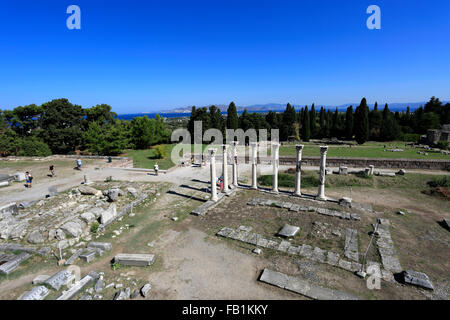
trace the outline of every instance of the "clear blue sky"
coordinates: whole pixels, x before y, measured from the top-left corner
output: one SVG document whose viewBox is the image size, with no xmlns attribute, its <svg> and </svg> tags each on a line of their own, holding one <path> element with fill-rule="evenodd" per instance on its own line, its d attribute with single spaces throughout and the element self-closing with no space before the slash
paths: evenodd
<svg viewBox="0 0 450 320">
<path fill-rule="evenodd" d="M 190 105 L 227 104 L 234 100 L 238 106 L 271 102 L 300 104 L 333 105 L 359 101 L 363 95 L 370 102 L 411 102 L 428 100 L 433 94 L 445 101 L 450 99 L 450 0 L 421 1 L 407 0 L 370 0 L 248 1 L 242 0 L 140 1 L 50 0 L 44 1 L 0 0 L 0 108 L 4 110 L 31 103 L 40 104 L 55 98 L 66 97 L 72 102 L 88 107 L 101 103 L 110 104 L 117 113 L 145 112 Z M 367 30 L 366 25 L 366 7 L 375 3 L 381 7 L 381 30 Z M 73 3 L 81 7 L 81 30 L 68 30 L 66 26 L 66 8 Z"/>
</svg>

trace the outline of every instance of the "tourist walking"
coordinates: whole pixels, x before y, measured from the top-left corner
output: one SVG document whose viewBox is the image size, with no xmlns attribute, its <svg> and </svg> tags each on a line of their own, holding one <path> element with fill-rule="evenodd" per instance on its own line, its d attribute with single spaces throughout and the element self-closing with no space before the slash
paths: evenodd
<svg viewBox="0 0 450 320">
<path fill-rule="evenodd" d="M 55 174 L 55 167 L 53 164 L 49 166 L 49 170 L 51 175 L 51 177 L 57 176 Z"/>
<path fill-rule="evenodd" d="M 26 186 L 27 188 L 31 188 L 32 187 L 32 183 L 33 177 L 30 172 L 27 171 L 25 174 L 26 182 Z"/>
<path fill-rule="evenodd" d="M 80 158 L 78 158 L 76 162 L 77 162 L 77 170 L 82 170 L 82 162 Z"/>
</svg>

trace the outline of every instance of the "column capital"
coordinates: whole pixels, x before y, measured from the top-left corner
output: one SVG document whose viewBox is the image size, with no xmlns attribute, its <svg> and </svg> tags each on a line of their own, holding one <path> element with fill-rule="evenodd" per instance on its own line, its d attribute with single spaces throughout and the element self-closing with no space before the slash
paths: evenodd
<svg viewBox="0 0 450 320">
<path fill-rule="evenodd" d="M 303 150 L 304 146 L 305 145 L 296 145 L 296 150 L 299 151 Z"/>
<path fill-rule="evenodd" d="M 223 150 L 227 150 L 229 146 L 230 145 L 224 144 L 222 146 Z"/>
<path fill-rule="evenodd" d="M 208 149 L 209 154 L 211 157 L 215 157 L 217 152 L 217 150 L 215 149 L 210 148 L 212 149 Z"/>
<path fill-rule="evenodd" d="M 258 143 L 256 142 L 252 142 L 249 144 L 253 147 L 257 147 L 258 145 Z"/>
<path fill-rule="evenodd" d="M 320 150 L 321 154 L 326 154 L 328 150 L 328 146 L 320 146 Z"/>
<path fill-rule="evenodd" d="M 239 143 L 239 141 L 232 141 L 230 144 L 231 146 L 236 147 Z"/>
</svg>

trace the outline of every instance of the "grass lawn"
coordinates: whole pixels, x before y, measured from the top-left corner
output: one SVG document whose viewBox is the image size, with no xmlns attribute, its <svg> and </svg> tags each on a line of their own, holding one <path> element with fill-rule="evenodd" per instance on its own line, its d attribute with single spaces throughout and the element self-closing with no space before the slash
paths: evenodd
<svg viewBox="0 0 450 320">
<path fill-rule="evenodd" d="M 325 184 L 327 188 L 332 187 L 336 188 L 341 187 L 368 187 L 378 189 L 387 189 L 391 188 L 404 189 L 408 190 L 413 189 L 424 190 L 429 189 L 427 182 L 432 181 L 436 181 L 437 177 L 433 175 L 420 174 L 416 173 L 409 173 L 402 176 L 389 177 L 379 176 L 372 176 L 366 177 L 362 175 L 358 174 L 338 175 L 334 174 L 326 175 Z M 318 173 L 315 171 L 302 171 L 301 180 L 301 186 L 304 188 L 315 187 L 319 184 L 318 177 Z M 279 173 L 278 182 L 280 187 L 294 188 L 295 184 L 295 174 L 285 173 Z M 263 175 L 258 177 L 258 183 L 261 185 L 271 187 L 272 185 L 272 175 Z"/>
<path fill-rule="evenodd" d="M 404 142 L 389 142 L 385 143 L 373 142 L 368 142 L 363 145 L 353 146 L 352 147 L 337 145 L 329 145 L 327 156 L 330 157 L 350 157 L 373 158 L 387 158 L 394 159 L 392 158 L 405 159 L 441 159 L 450 160 L 450 155 L 447 155 L 439 153 L 435 153 L 425 150 L 405 146 Z M 304 143 L 303 156 L 320 156 L 319 145 L 308 143 Z M 296 156 L 296 150 L 295 145 L 285 145 L 280 147 L 280 156 Z M 397 152 L 383 151 L 386 149 L 395 149 L 398 148 L 404 150 L 403 152 Z M 424 151 L 428 153 L 428 155 L 418 154 L 417 151 Z"/>
<path fill-rule="evenodd" d="M 165 147 L 166 153 L 163 159 L 155 159 L 155 150 L 151 149 L 141 150 L 128 150 L 122 155 L 133 158 L 133 164 L 135 168 L 144 168 L 153 169 L 155 164 L 158 163 L 159 168 L 162 170 L 166 170 L 176 165 L 171 161 L 171 156 L 172 150 L 176 144 L 166 144 Z M 203 143 L 202 150 L 203 150 L 208 146 Z M 191 150 L 194 151 L 194 145 L 191 145 Z"/>
</svg>

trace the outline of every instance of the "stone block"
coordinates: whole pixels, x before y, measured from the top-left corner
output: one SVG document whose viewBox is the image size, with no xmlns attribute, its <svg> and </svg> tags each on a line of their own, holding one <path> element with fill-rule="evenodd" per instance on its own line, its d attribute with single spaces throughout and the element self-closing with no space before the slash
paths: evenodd
<svg viewBox="0 0 450 320">
<path fill-rule="evenodd" d="M 278 233 L 278 235 L 286 238 L 295 236 L 298 232 L 300 229 L 300 227 L 294 226 L 287 224 L 285 224 Z"/>
<path fill-rule="evenodd" d="M 95 250 L 92 250 L 85 252 L 79 255 L 80 259 L 81 259 L 86 262 L 89 263 L 95 258 L 96 252 Z"/>
<path fill-rule="evenodd" d="M 54 290 L 59 291 L 61 287 L 67 285 L 73 281 L 75 280 L 75 275 L 71 272 L 67 270 L 62 270 L 53 275 L 44 282 L 46 284 L 53 288 Z"/>
<path fill-rule="evenodd" d="M 402 275 L 404 283 L 420 287 L 431 290 L 435 290 L 428 276 L 424 273 L 411 270 L 407 270 L 402 272 Z"/>
<path fill-rule="evenodd" d="M 34 285 L 39 284 L 41 284 L 48 280 L 51 277 L 48 275 L 40 275 L 36 276 L 32 281 L 33 286 Z"/>
<path fill-rule="evenodd" d="M 44 286 L 36 286 L 38 287 L 34 287 L 29 291 L 25 292 L 20 298 L 19 300 L 42 300 L 49 294 L 49 290 Z"/>
<path fill-rule="evenodd" d="M 87 247 L 96 248 L 98 248 L 104 251 L 108 251 L 112 249 L 112 244 L 107 242 L 90 242 Z"/>
<path fill-rule="evenodd" d="M 155 256 L 152 254 L 131 254 L 123 253 L 121 254 L 117 254 L 114 258 L 114 262 L 124 265 L 137 266 L 148 266 L 153 264 L 155 260 Z"/>
<path fill-rule="evenodd" d="M 148 296 L 151 291 L 152 287 L 151 284 L 147 283 L 141 288 L 140 292 L 144 298 Z"/>
</svg>

